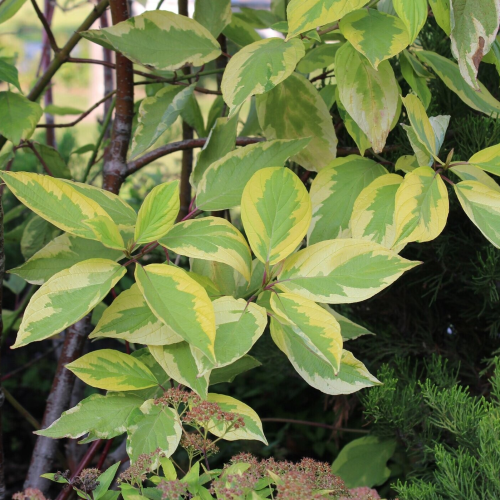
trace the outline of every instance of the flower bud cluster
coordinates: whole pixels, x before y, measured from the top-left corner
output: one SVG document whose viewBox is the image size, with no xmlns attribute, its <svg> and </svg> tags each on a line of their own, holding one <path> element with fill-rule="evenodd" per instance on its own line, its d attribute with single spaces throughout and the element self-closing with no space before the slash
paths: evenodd
<svg viewBox="0 0 500 500">
<path fill-rule="evenodd" d="M 171 388 L 164 393 L 162 397 L 156 399 L 154 402 L 155 405 L 171 406 L 177 409 L 181 404 L 187 405 L 188 404 L 198 404 L 201 398 L 195 393 L 191 391 L 186 391 L 181 389 L 175 388 Z"/>
<path fill-rule="evenodd" d="M 172 480 L 168 481 L 161 481 L 156 487 L 161 491 L 163 500 L 179 500 L 179 498 L 187 493 L 188 484 L 177 480 Z"/>
<path fill-rule="evenodd" d="M 13 494 L 12 499 L 13 500 L 48 500 L 40 490 L 35 488 L 28 488 L 21 492 L 20 492 Z"/>
<path fill-rule="evenodd" d="M 188 433 L 184 434 L 181 440 L 180 445 L 187 451 L 189 456 L 192 458 L 199 455 L 204 454 L 208 457 L 216 454 L 219 452 L 219 448 L 215 445 L 213 441 L 209 439 L 204 439 L 203 436 L 196 432 L 194 433 Z"/>
<path fill-rule="evenodd" d="M 234 413 L 223 411 L 218 403 L 206 401 L 199 401 L 198 404 L 193 405 L 190 410 L 185 413 L 182 418 L 183 422 L 189 425 L 207 427 L 212 422 L 216 424 L 222 423 L 224 422 L 231 425 L 231 429 L 237 429 L 246 426 L 243 418 Z"/>
<path fill-rule="evenodd" d="M 147 479 L 147 474 L 153 472 L 156 466 L 162 450 L 159 448 L 148 454 L 140 454 L 137 459 L 128 469 L 121 473 L 117 481 L 119 483 L 124 482 L 132 484 L 140 484 Z"/>
<path fill-rule="evenodd" d="M 89 493 L 95 490 L 99 484 L 98 478 L 101 474 L 100 470 L 96 468 L 90 468 L 86 469 L 83 469 L 79 476 L 76 477 L 72 482 L 72 486 L 87 493 Z"/>
</svg>

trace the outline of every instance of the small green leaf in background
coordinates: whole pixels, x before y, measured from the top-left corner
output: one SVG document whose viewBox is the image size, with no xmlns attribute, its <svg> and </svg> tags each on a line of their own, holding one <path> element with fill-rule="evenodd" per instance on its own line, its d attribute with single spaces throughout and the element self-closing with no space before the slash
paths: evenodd
<svg viewBox="0 0 500 500">
<path fill-rule="evenodd" d="M 391 439 L 383 439 L 376 436 L 366 436 L 352 441 L 343 448 L 335 460 L 332 465 L 332 472 L 341 477 L 345 481 L 347 488 L 353 488 L 365 486 L 369 488 L 383 484 L 390 477 L 390 470 L 387 466 L 387 461 L 391 458 L 395 451 L 396 447 L 396 441 Z"/>
<path fill-rule="evenodd" d="M 132 356 L 113 349 L 101 349 L 103 350 L 93 351 L 66 365 L 66 368 L 73 372 L 76 376 L 92 387 L 113 391 L 125 391 L 143 389 L 155 386 L 158 382 L 153 374 L 145 364 Z"/>
<path fill-rule="evenodd" d="M 212 0 L 208 1 L 204 0 L 195 0 L 195 8 L 193 17 L 196 21 L 209 30 L 213 37 L 217 38 L 225 27 L 232 21 L 231 0 Z"/>
<path fill-rule="evenodd" d="M 222 383 L 232 383 L 236 377 L 242 373 L 263 365 L 258 360 L 251 356 L 245 355 L 230 365 L 217 369 L 212 370 L 210 374 L 209 384 L 210 386 Z"/>
<path fill-rule="evenodd" d="M 34 147 L 43 160 L 50 170 L 51 173 L 54 177 L 67 179 L 71 179 L 72 175 L 65 161 L 62 157 L 60 153 L 54 148 L 43 144 L 38 143 L 34 143 Z M 42 166 L 40 166 L 41 172 L 43 172 Z M 27 150 L 31 152 L 30 148 Z"/>
<path fill-rule="evenodd" d="M 79 115 L 85 111 L 77 108 L 66 106 L 60 106 L 52 104 L 48 104 L 44 109 L 44 113 L 52 115 Z M 78 148 L 81 149 L 83 148 Z"/>
<path fill-rule="evenodd" d="M 134 241 L 138 245 L 155 241 L 165 235 L 174 224 L 178 214 L 180 205 L 179 194 L 179 181 L 171 181 L 159 185 L 153 188 L 146 197 L 139 211 L 135 230 Z"/>
<path fill-rule="evenodd" d="M 245 17 L 239 13 L 233 13 L 232 15 L 231 22 L 224 28 L 223 33 L 229 40 L 242 47 L 249 45 L 262 39 L 262 37 L 255 31 L 255 27 L 247 21 Z"/>
<path fill-rule="evenodd" d="M 0 133 L 17 146 L 22 139 L 26 140 L 30 138 L 33 133 L 38 122 L 43 114 L 42 109 L 38 103 L 30 101 L 22 95 L 9 91 L 2 91 L 0 94 L 0 115 L 2 118 L 0 121 Z"/>
<path fill-rule="evenodd" d="M 297 70 L 303 73 L 310 73 L 333 65 L 335 61 L 335 54 L 342 44 L 338 43 L 333 44 L 321 44 L 308 51 L 304 57 L 300 61 L 297 66 Z"/>
<path fill-rule="evenodd" d="M 431 93 L 426 82 L 426 77 L 420 75 L 416 72 L 414 62 L 418 61 L 412 54 L 405 50 L 401 53 L 399 58 L 402 75 L 411 88 L 418 96 L 422 102 L 425 109 L 427 109 L 431 101 Z"/>
<path fill-rule="evenodd" d="M 6 21 L 15 15 L 24 4 L 26 0 L 5 0 L 0 3 L 0 25 Z"/>
<path fill-rule="evenodd" d="M 21 93 L 22 91 L 19 81 L 18 76 L 18 70 L 14 65 L 9 63 L 6 59 L 0 57 L 0 81 L 2 81 L 14 85 Z"/>
</svg>

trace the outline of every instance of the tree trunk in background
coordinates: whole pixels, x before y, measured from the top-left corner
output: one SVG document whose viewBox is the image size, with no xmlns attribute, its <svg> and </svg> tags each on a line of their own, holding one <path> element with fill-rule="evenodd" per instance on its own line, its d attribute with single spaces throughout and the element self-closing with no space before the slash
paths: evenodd
<svg viewBox="0 0 500 500">
<path fill-rule="evenodd" d="M 43 43 L 41 67 L 43 73 L 45 72 L 49 66 L 51 59 L 51 49 L 49 40 L 46 32 L 44 30 L 43 35 Z M 51 25 L 55 7 L 53 2 L 50 0 L 44 0 L 44 14 L 50 27 Z M 55 128 L 49 128 L 44 129 L 46 130 L 46 144 L 55 148 L 56 146 Z M 44 102 L 45 106 L 53 104 L 53 97 L 52 86 L 49 84 L 44 96 Z M 49 114 L 45 114 L 45 119 L 47 124 L 54 124 L 54 117 Z"/>
</svg>

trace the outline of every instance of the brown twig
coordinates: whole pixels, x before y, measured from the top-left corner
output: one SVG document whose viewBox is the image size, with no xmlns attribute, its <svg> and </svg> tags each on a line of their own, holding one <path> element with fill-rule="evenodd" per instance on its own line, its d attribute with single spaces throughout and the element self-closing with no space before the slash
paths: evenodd
<svg viewBox="0 0 500 500">
<path fill-rule="evenodd" d="M 19 414 L 23 416 L 36 430 L 40 430 L 40 423 L 32 416 L 30 412 L 23 407 L 5 387 L 2 390 L 4 395 L 7 400 L 13 407 L 13 408 L 17 410 Z"/>
<path fill-rule="evenodd" d="M 42 24 L 51 48 L 56 53 L 60 52 L 61 49 L 58 46 L 53 33 L 50 26 L 49 22 L 38 6 L 35 0 L 31 0 L 32 5 L 38 17 Z"/>
<path fill-rule="evenodd" d="M 53 177 L 53 175 L 50 169 L 43 158 L 38 151 L 34 145 L 32 141 L 26 141 L 26 143 L 25 143 L 29 149 L 33 152 L 36 157 L 40 162 L 43 168 L 47 174 Z"/>
<path fill-rule="evenodd" d="M 264 422 L 287 423 L 317 427 L 333 430 L 333 431 L 346 432 L 362 434 L 368 434 L 369 432 L 368 430 L 358 429 L 354 429 L 339 427 L 332 425 L 316 422 L 307 421 L 290 419 L 286 418 L 262 418 L 261 421 Z"/>
</svg>

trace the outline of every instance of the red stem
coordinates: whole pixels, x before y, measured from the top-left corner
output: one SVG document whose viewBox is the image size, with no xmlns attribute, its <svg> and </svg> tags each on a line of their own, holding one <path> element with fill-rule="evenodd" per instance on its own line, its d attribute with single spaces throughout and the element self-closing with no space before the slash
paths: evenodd
<svg viewBox="0 0 500 500">
<path fill-rule="evenodd" d="M 103 465 L 107 457 L 113 443 L 113 438 L 107 441 L 105 446 L 102 452 L 96 467 L 97 469 L 102 470 Z"/>
</svg>

